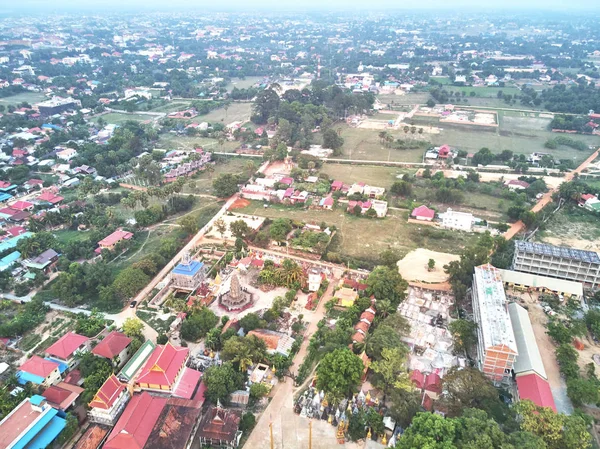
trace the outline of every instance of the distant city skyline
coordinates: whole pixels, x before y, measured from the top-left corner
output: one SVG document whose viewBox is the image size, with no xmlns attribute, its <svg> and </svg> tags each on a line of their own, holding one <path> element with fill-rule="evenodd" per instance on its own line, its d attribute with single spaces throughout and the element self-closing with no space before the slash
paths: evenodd
<svg viewBox="0 0 600 449">
<path fill-rule="evenodd" d="M 417 3 L 407 0 L 373 0 L 367 3 L 354 1 L 331 0 L 325 3 L 317 0 L 306 0 L 301 6 L 293 2 L 275 2 L 271 0 L 260 0 L 250 3 L 239 0 L 235 0 L 219 3 L 204 1 L 171 0 L 167 2 L 155 0 L 90 0 L 83 2 L 76 0 L 58 0 L 50 2 L 46 0 L 24 0 L 0 7 L 0 13 L 20 12 L 80 10 L 141 10 L 145 11 L 160 10 L 196 10 L 205 9 L 213 11 L 219 10 L 228 11 L 232 10 L 243 11 L 271 10 L 276 11 L 297 10 L 345 10 L 349 11 L 358 10 L 380 10 L 384 9 L 395 10 L 435 10 L 454 11 L 467 9 L 492 11 L 521 10 L 539 11 L 564 10 L 571 11 L 600 10 L 600 3 L 583 0 L 506 0 L 499 4 L 495 3 L 487 4 L 474 0 L 454 0 L 451 4 L 444 0 L 424 0 Z"/>
</svg>

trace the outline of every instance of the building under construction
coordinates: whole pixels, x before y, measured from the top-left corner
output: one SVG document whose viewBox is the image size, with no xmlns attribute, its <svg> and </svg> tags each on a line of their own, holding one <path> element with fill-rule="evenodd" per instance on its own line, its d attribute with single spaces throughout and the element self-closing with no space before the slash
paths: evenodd
<svg viewBox="0 0 600 449">
<path fill-rule="evenodd" d="M 489 264 L 475 267 L 472 292 L 474 318 L 478 326 L 478 344 L 477 348 L 478 368 L 491 379 L 494 383 L 499 384 L 509 380 L 518 351 L 515 337 L 511 323 L 508 307 L 500 271 Z"/>
<path fill-rule="evenodd" d="M 515 245 L 515 250 L 512 267 L 513 270 L 556 278 L 580 282 L 594 288 L 600 283 L 600 258 L 596 252 L 554 246 L 546 244 L 517 241 Z"/>
</svg>

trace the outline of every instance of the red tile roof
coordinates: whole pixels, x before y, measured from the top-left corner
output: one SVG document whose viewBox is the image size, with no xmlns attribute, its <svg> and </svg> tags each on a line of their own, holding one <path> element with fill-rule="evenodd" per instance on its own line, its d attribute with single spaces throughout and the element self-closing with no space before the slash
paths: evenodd
<svg viewBox="0 0 600 449">
<path fill-rule="evenodd" d="M 93 354 L 112 360 L 116 356 L 117 356 L 130 344 L 132 340 L 124 334 L 116 331 L 113 331 L 106 336 L 101 342 L 92 349 Z"/>
<path fill-rule="evenodd" d="M 533 373 L 528 375 L 518 376 L 516 380 L 519 396 L 521 400 L 527 399 L 532 401 L 536 405 L 544 407 L 549 407 L 556 412 L 557 411 L 550 387 L 549 383 L 536 374 Z"/>
<path fill-rule="evenodd" d="M 103 449 L 142 449 L 145 445 L 162 411 L 167 403 L 167 398 L 152 396 L 145 391 L 139 395 L 134 395 L 121 416 L 104 444 Z"/>
<path fill-rule="evenodd" d="M 98 408 L 106 410 L 110 409 L 126 387 L 125 384 L 121 383 L 113 373 L 104 383 L 100 388 L 92 400 L 88 405 L 92 408 Z"/>
<path fill-rule="evenodd" d="M 37 199 L 41 201 L 45 201 L 48 202 L 52 204 L 56 204 L 63 200 L 64 198 L 60 196 L 54 194 L 48 191 L 46 191 L 39 195 Z"/>
<path fill-rule="evenodd" d="M 173 395 L 178 397 L 187 399 L 191 399 L 202 376 L 202 373 L 193 369 L 186 367 L 174 391 L 173 390 Z"/>
<path fill-rule="evenodd" d="M 46 350 L 47 353 L 51 355 L 59 358 L 63 360 L 69 359 L 78 348 L 89 340 L 89 338 L 75 333 L 73 332 L 69 332 L 61 337 L 60 339 Z"/>
<path fill-rule="evenodd" d="M 438 394 L 442 392 L 442 384 L 440 376 L 436 373 L 432 373 L 428 375 L 427 376 L 425 382 L 424 389 L 428 391 L 434 392 Z"/>
<path fill-rule="evenodd" d="M 355 332 L 353 336 L 352 337 L 352 341 L 355 342 L 361 343 L 364 341 L 365 337 L 365 335 L 359 332 Z"/>
<path fill-rule="evenodd" d="M 76 385 L 83 379 L 79 370 L 74 370 L 70 372 L 69 372 L 65 378 L 65 382 L 72 385 Z"/>
<path fill-rule="evenodd" d="M 17 201 L 9 206 L 13 209 L 15 209 L 21 211 L 32 208 L 34 206 L 33 203 L 32 203 L 25 201 Z"/>
<path fill-rule="evenodd" d="M 137 380 L 138 384 L 142 383 L 170 387 L 172 386 L 180 370 L 187 360 L 189 353 L 189 348 L 175 347 L 169 343 L 165 345 L 157 345 L 152 353 L 143 367 Z"/>
<path fill-rule="evenodd" d="M 425 376 L 418 370 L 413 370 L 410 374 L 410 379 L 413 383 L 418 389 L 422 389 L 424 385 L 425 381 Z"/>
<path fill-rule="evenodd" d="M 117 230 L 97 243 L 101 246 L 111 246 L 122 240 L 130 240 L 133 235 L 133 233 L 121 230 Z"/>
<path fill-rule="evenodd" d="M 0 181 L 0 188 L 6 188 L 11 186 L 12 184 L 10 182 L 4 181 Z"/>
<path fill-rule="evenodd" d="M 42 393 L 42 396 L 46 398 L 49 403 L 59 409 L 64 410 L 71 406 L 84 390 L 83 388 L 71 385 L 62 382 L 55 386 L 51 386 Z"/>
<path fill-rule="evenodd" d="M 413 210 L 411 214 L 412 217 L 418 217 L 422 218 L 433 219 L 435 215 L 435 211 L 431 209 L 424 205 L 421 205 Z"/>
<path fill-rule="evenodd" d="M 20 370 L 40 377 L 45 378 L 55 369 L 59 366 L 57 363 L 44 359 L 36 355 L 34 355 L 19 367 Z"/>
<path fill-rule="evenodd" d="M 88 428 L 88 429 L 78 441 L 74 448 L 75 449 L 98 449 L 100 446 L 109 429 L 95 424 Z"/>
<path fill-rule="evenodd" d="M 13 237 L 18 236 L 26 232 L 26 229 L 21 226 L 14 226 L 7 230 L 7 233 L 11 235 Z"/>
</svg>

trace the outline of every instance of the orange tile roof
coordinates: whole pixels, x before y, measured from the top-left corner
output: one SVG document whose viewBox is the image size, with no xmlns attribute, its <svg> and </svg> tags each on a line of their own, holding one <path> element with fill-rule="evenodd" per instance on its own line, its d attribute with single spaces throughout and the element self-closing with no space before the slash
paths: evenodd
<svg viewBox="0 0 600 449">
<path fill-rule="evenodd" d="M 100 388 L 89 405 L 92 408 L 98 408 L 106 410 L 110 409 L 123 391 L 126 388 L 124 384 L 120 382 L 113 373 L 104 383 Z"/>
</svg>

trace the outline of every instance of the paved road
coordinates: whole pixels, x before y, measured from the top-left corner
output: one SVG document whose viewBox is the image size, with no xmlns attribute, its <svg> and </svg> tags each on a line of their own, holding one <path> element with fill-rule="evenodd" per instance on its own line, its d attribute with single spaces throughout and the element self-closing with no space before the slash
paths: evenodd
<svg viewBox="0 0 600 449">
<path fill-rule="evenodd" d="M 564 182 L 570 182 L 575 176 L 575 174 L 579 174 L 584 170 L 597 158 L 600 153 L 600 149 L 597 150 L 591 155 L 574 170 L 565 174 L 564 178 Z M 552 195 L 559 189 L 557 188 L 551 189 L 543 195 L 537 203 L 532 207 L 531 211 L 536 213 L 540 211 L 548 204 L 552 201 Z M 504 238 L 508 240 L 515 236 L 526 228 L 525 224 L 519 220 L 511 225 L 510 229 L 504 233 Z"/>
<path fill-rule="evenodd" d="M 181 259 L 186 252 L 191 252 L 212 226 L 213 226 L 214 222 L 220 218 L 238 198 L 238 194 L 236 194 L 229 199 L 215 216 L 201 229 L 197 233 L 171 261 L 151 280 L 149 284 L 136 295 L 133 299 L 139 303 L 148 296 L 158 283 L 164 279 L 172 270 Z"/>
</svg>

